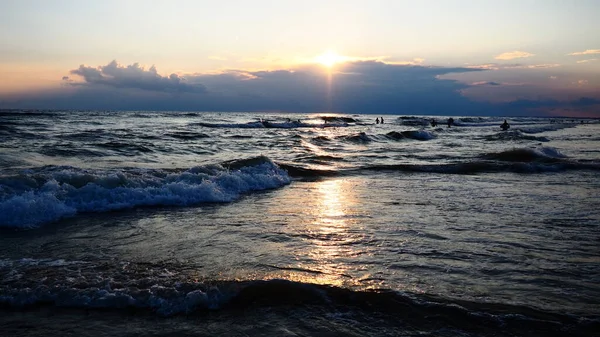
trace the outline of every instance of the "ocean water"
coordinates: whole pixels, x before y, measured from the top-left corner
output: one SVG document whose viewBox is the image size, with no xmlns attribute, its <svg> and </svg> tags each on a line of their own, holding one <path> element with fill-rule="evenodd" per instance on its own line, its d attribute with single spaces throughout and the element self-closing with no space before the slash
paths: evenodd
<svg viewBox="0 0 600 337">
<path fill-rule="evenodd" d="M 0 330 L 7 336 L 85 335 L 92 336 L 186 335 L 277 336 L 598 336 L 600 329 L 600 120 L 509 118 L 510 130 L 501 131 L 502 117 L 454 117 L 455 125 L 447 128 L 444 117 L 384 115 L 385 124 L 376 124 L 374 115 L 246 113 L 66 111 L 5 111 L 0 111 Z M 440 122 L 435 128 L 428 124 L 432 117 Z"/>
</svg>

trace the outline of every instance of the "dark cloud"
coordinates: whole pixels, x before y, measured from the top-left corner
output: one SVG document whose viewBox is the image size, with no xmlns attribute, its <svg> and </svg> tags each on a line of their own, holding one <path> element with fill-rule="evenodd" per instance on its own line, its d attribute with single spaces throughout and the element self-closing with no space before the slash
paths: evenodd
<svg viewBox="0 0 600 337">
<path fill-rule="evenodd" d="M 433 67 L 388 64 L 375 61 L 346 63 L 329 75 L 323 67 L 316 65 L 307 65 L 291 70 L 257 71 L 253 72 L 233 70 L 217 75 L 196 74 L 187 78 L 192 82 L 205 84 L 212 96 L 221 95 L 231 96 L 230 104 L 245 102 L 245 109 L 258 110 L 310 111 L 326 111 L 356 113 L 391 113 L 432 114 L 455 113 L 471 114 L 481 111 L 482 104 L 470 101 L 460 94 L 460 90 L 467 86 L 456 81 L 439 79 L 438 76 L 455 72 L 466 72 L 481 71 L 481 69 Z M 238 107 L 244 109 L 244 104 Z"/>
<path fill-rule="evenodd" d="M 305 65 L 287 70 L 257 71 L 230 70 L 217 74 L 189 74 L 183 78 L 177 75 L 161 76 L 154 67 L 145 69 L 137 64 L 122 66 L 115 61 L 104 66 L 96 67 L 81 66 L 70 73 L 82 78 L 84 82 L 70 82 L 70 76 L 62 88 L 51 91 L 14 95 L 3 100 L 2 107 L 77 109 L 152 110 L 237 111 L 338 112 L 349 113 L 456 115 L 484 115 L 505 113 L 497 105 L 471 100 L 460 92 L 472 86 L 454 80 L 441 78 L 445 74 L 477 72 L 485 69 L 454 67 L 433 67 L 391 64 L 375 61 L 349 62 L 338 66 L 330 73 L 321 65 Z"/>
<path fill-rule="evenodd" d="M 83 77 L 85 84 L 92 85 L 103 85 L 118 88 L 132 88 L 151 91 L 174 92 L 182 92 L 199 93 L 205 91 L 205 87 L 200 84 L 192 85 L 184 82 L 183 79 L 176 74 L 172 74 L 168 77 L 159 75 L 155 67 L 153 66 L 146 70 L 137 63 L 132 65 L 124 66 L 119 65 L 115 59 L 107 65 L 94 68 L 82 65 L 77 69 L 69 71 L 71 74 Z"/>
<path fill-rule="evenodd" d="M 534 108 L 549 107 L 553 108 L 560 107 L 585 107 L 597 105 L 600 105 L 600 100 L 594 98 L 586 97 L 582 97 L 575 100 L 566 101 L 552 100 L 517 100 L 507 103 L 507 105 L 515 107 L 528 108 Z"/>
<path fill-rule="evenodd" d="M 502 109 L 507 112 L 505 115 L 521 116 L 543 115 L 577 116 L 588 117 L 600 117 L 600 100 L 598 99 L 587 97 L 583 97 L 573 100 L 563 100 L 565 101 L 551 99 L 545 100 L 533 100 L 523 99 L 501 104 Z"/>
</svg>

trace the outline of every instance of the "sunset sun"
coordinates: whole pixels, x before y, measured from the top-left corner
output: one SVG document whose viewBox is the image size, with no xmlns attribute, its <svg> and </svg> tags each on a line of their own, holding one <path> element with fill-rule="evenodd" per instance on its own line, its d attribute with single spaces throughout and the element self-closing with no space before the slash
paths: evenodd
<svg viewBox="0 0 600 337">
<path fill-rule="evenodd" d="M 331 67 L 336 64 L 344 62 L 346 59 L 346 57 L 340 55 L 333 51 L 330 50 L 314 58 L 315 62 L 319 63 L 327 67 Z"/>
</svg>

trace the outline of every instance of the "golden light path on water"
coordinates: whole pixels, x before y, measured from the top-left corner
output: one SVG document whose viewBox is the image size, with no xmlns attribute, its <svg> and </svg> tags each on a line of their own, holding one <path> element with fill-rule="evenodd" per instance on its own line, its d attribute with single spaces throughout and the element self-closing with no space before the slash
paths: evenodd
<svg viewBox="0 0 600 337">
<path fill-rule="evenodd" d="M 357 215 L 361 216 L 357 210 L 358 199 L 353 189 L 353 185 L 349 180 L 341 179 L 334 179 L 312 183 L 311 197 L 303 200 L 304 204 L 300 206 L 305 213 L 308 220 L 299 230 L 303 232 L 305 240 L 309 241 L 306 250 L 300 252 L 296 258 L 299 263 L 295 267 L 301 270 L 312 271 L 304 273 L 291 273 L 286 276 L 294 281 L 341 286 L 356 286 L 356 266 L 350 266 L 351 262 L 355 261 L 356 256 L 365 253 L 359 244 L 354 244 L 364 239 L 364 234 Z"/>
</svg>

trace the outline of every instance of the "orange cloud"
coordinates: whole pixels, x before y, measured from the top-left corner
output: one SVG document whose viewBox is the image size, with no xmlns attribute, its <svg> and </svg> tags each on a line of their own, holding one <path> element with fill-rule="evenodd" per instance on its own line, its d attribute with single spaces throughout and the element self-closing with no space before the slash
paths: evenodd
<svg viewBox="0 0 600 337">
<path fill-rule="evenodd" d="M 531 53 L 522 51 L 513 51 L 511 52 L 506 52 L 499 55 L 495 57 L 495 59 L 502 60 L 510 60 L 520 58 L 524 58 L 531 57 L 535 55 Z"/>
<path fill-rule="evenodd" d="M 575 52 L 567 54 L 568 55 L 572 56 L 587 55 L 596 54 L 600 54 L 600 49 L 589 49 L 582 52 Z"/>
</svg>

